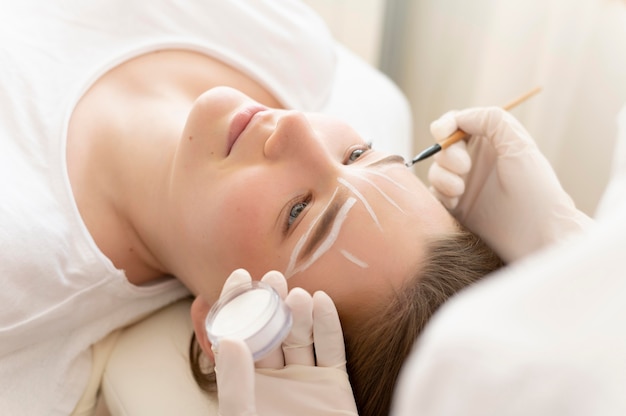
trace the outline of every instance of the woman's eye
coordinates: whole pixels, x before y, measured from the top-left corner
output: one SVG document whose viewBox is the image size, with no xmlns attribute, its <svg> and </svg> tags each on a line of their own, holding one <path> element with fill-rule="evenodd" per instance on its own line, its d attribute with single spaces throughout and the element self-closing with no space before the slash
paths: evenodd
<svg viewBox="0 0 626 416">
<path fill-rule="evenodd" d="M 287 235 L 292 225 L 296 224 L 296 222 L 300 216 L 310 204 L 313 198 L 312 192 L 309 192 L 298 196 L 285 205 L 285 211 L 287 211 L 284 215 L 285 219 L 283 223 L 283 234 Z"/>
<path fill-rule="evenodd" d="M 346 161 L 346 164 L 350 164 L 354 162 L 358 159 L 364 154 L 368 151 L 371 150 L 371 143 L 369 143 L 364 147 L 358 148 L 351 151 Z"/>
<path fill-rule="evenodd" d="M 361 157 L 364 152 L 365 154 L 365 149 L 357 149 L 350 153 L 348 160 L 349 163 L 356 161 L 359 157 Z"/>
<path fill-rule="evenodd" d="M 288 226 L 291 226 L 298 217 L 301 214 L 308 204 L 308 201 L 302 201 L 293 205 L 289 213 L 288 222 Z"/>
</svg>

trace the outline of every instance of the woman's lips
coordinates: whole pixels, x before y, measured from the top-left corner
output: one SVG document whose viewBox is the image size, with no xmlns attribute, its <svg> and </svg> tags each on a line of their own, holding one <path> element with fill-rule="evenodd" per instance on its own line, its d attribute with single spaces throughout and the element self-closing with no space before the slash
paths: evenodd
<svg viewBox="0 0 626 416">
<path fill-rule="evenodd" d="M 267 108 L 260 106 L 251 106 L 243 109 L 237 113 L 235 115 L 232 119 L 229 130 L 226 153 L 227 157 L 229 155 L 235 143 L 241 134 L 247 126 L 255 114 L 261 111 L 267 110 Z"/>
</svg>

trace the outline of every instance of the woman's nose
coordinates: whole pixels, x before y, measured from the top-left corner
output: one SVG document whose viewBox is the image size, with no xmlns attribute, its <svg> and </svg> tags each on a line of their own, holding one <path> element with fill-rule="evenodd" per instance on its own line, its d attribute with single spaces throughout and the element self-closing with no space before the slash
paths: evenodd
<svg viewBox="0 0 626 416">
<path fill-rule="evenodd" d="M 326 148 L 307 118 L 302 112 L 286 112 L 278 121 L 275 130 L 267 140 L 264 146 L 264 153 L 267 158 L 271 160 L 291 160 L 304 165 L 315 166 L 318 168 L 329 168 L 333 166 L 332 156 Z"/>
</svg>

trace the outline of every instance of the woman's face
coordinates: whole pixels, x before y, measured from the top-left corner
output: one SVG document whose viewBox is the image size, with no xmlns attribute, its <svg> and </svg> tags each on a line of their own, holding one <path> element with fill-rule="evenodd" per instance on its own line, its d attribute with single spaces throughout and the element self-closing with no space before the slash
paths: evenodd
<svg viewBox="0 0 626 416">
<path fill-rule="evenodd" d="M 224 281 L 234 269 L 246 268 L 256 280 L 269 270 L 280 270 L 287 277 L 289 286 L 299 286 L 309 291 L 324 290 L 332 297 L 341 313 L 383 297 L 416 272 L 423 254 L 427 237 L 449 232 L 454 228 L 452 219 L 443 207 L 405 165 L 402 157 L 386 155 L 369 149 L 367 142 L 346 124 L 328 116 L 265 108 L 236 90 L 220 87 L 208 91 L 196 101 L 190 114 L 176 153 L 171 175 L 171 195 L 169 217 L 173 219 L 177 258 L 177 273 L 208 306 L 217 300 Z"/>
</svg>

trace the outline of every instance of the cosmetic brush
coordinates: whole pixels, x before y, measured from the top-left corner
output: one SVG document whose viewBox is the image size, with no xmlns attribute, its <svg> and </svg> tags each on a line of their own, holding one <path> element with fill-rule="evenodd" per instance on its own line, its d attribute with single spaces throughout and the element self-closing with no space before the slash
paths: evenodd
<svg viewBox="0 0 626 416">
<path fill-rule="evenodd" d="M 442 141 L 428 147 L 421 152 L 410 161 L 405 163 L 406 167 L 411 167 L 416 163 L 425 159 L 435 154 L 460 140 L 464 139 L 468 134 L 459 129 Z M 541 90 L 541 87 L 536 87 L 519 97 L 504 105 L 502 108 L 508 111 L 537 93 Z"/>
</svg>

